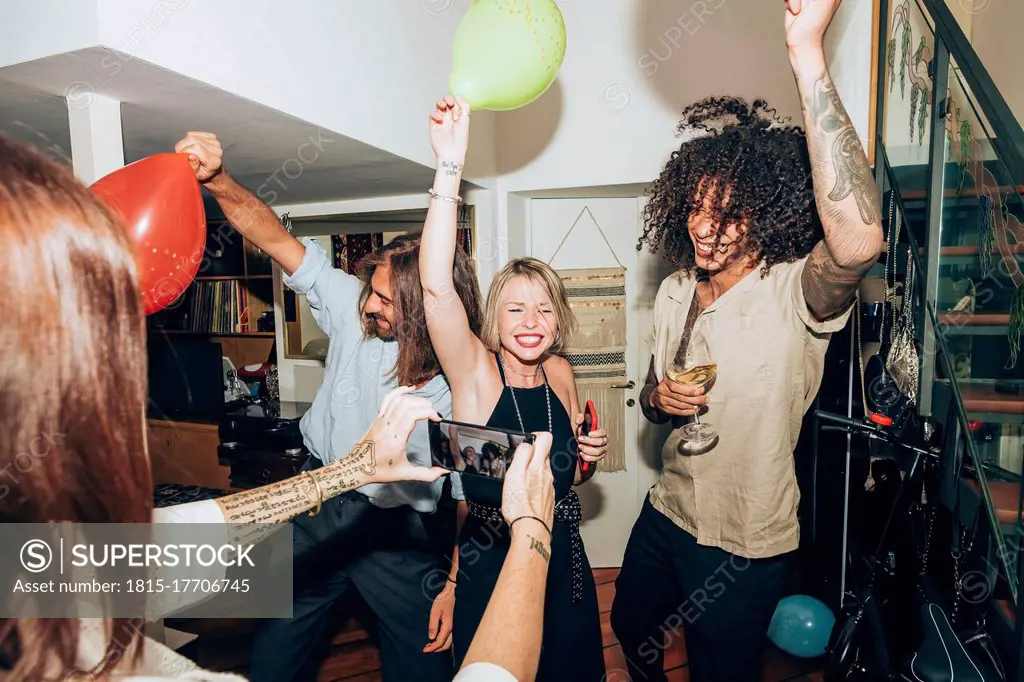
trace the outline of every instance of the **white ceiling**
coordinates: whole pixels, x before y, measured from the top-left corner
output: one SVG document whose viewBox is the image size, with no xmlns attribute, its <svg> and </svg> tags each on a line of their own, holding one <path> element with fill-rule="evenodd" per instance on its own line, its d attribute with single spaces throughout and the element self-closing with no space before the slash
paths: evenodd
<svg viewBox="0 0 1024 682">
<path fill-rule="evenodd" d="M 71 98 L 71 106 L 87 106 L 93 92 L 122 101 L 122 124 L 126 164 L 155 153 L 172 151 L 174 143 L 190 130 L 212 131 L 220 137 L 225 150 L 225 167 L 253 192 L 265 184 L 264 198 L 273 190 L 278 195 L 273 203 L 288 204 L 420 193 L 430 186 L 434 170 L 414 162 L 140 60 L 121 61 L 114 76 L 104 65 L 112 53 L 102 48 L 92 48 L 0 69 L 0 130 L 29 143 L 57 159 L 70 164 L 71 150 L 65 94 Z"/>
</svg>

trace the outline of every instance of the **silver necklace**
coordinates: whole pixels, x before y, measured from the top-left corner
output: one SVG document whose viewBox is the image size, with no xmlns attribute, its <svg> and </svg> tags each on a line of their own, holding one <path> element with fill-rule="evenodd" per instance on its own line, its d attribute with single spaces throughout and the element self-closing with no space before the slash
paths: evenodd
<svg viewBox="0 0 1024 682">
<path fill-rule="evenodd" d="M 550 392 L 546 378 L 546 373 L 543 372 L 543 367 L 538 368 L 544 379 L 545 396 L 547 409 L 548 423 L 548 432 L 553 434 L 553 425 Z M 506 373 L 505 380 L 505 385 L 509 388 L 522 432 L 527 433 L 515 393 L 514 387 L 510 384 Z M 503 369 L 509 370 L 499 352 L 498 357 Z"/>
<path fill-rule="evenodd" d="M 515 374 L 521 377 L 525 378 L 532 379 L 536 378 L 541 369 L 541 365 L 538 365 L 536 370 L 531 374 L 522 373 L 506 365 L 502 358 L 502 364 L 506 371 L 510 371 Z"/>
</svg>

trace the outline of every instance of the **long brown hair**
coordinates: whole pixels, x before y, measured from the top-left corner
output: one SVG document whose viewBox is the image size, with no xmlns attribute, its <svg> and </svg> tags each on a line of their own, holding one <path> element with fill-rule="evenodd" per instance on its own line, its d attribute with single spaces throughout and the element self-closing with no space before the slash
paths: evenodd
<svg viewBox="0 0 1024 682">
<path fill-rule="evenodd" d="M 147 523 L 151 520 L 153 487 L 145 440 L 146 357 L 144 317 L 132 247 L 120 222 L 66 169 L 0 134 L 0 278 L 8 287 L 0 302 L 0 344 L 5 356 L 0 368 L 0 469 L 14 474 L 0 489 L 0 518 L 6 523 L 43 523 L 53 521 L 92 523 Z M 80 621 L 72 619 L 0 619 L 0 680 L 44 680 L 58 668 L 65 673 L 74 668 L 78 652 Z M 140 630 L 125 619 L 108 619 L 106 664 L 94 673 L 106 673 L 121 657 L 111 655 L 116 643 L 139 653 Z"/>
<path fill-rule="evenodd" d="M 392 371 L 399 385 L 416 386 L 430 380 L 442 371 L 430 340 L 426 322 L 422 289 L 418 268 L 420 239 L 419 235 L 405 235 L 397 237 L 359 262 L 364 285 L 359 301 L 360 312 L 372 292 L 370 282 L 377 267 L 388 266 L 391 270 L 392 297 L 396 318 L 394 337 L 398 344 L 398 359 Z M 456 248 L 453 275 L 455 290 L 462 302 L 473 333 L 480 334 L 482 315 L 481 294 L 472 261 L 462 248 Z M 368 336 L 374 334 L 374 322 L 363 315 L 363 332 Z"/>
</svg>

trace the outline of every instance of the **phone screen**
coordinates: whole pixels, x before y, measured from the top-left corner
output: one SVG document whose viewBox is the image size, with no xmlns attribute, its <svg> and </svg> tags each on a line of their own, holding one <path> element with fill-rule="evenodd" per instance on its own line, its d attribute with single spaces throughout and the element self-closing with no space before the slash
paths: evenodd
<svg viewBox="0 0 1024 682">
<path fill-rule="evenodd" d="M 516 448 L 522 443 L 533 443 L 534 435 L 482 426 L 444 420 L 429 423 L 432 458 L 437 466 L 461 473 L 499 480 L 503 479 L 509 467 Z"/>
</svg>

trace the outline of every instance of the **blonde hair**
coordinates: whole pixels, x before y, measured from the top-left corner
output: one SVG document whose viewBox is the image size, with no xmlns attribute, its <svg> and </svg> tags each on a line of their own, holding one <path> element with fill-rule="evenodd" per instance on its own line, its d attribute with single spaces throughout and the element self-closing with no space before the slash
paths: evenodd
<svg viewBox="0 0 1024 682">
<path fill-rule="evenodd" d="M 577 327 L 577 320 L 569 305 L 564 285 L 556 272 L 547 264 L 534 258 L 519 258 L 511 261 L 498 272 L 492 282 L 487 296 L 485 316 L 480 338 L 486 347 L 493 352 L 498 352 L 501 346 L 498 319 L 502 297 L 507 286 L 516 278 L 524 277 L 544 287 L 555 315 L 557 328 L 555 338 L 548 352 L 556 354 L 565 349 Z"/>
</svg>

